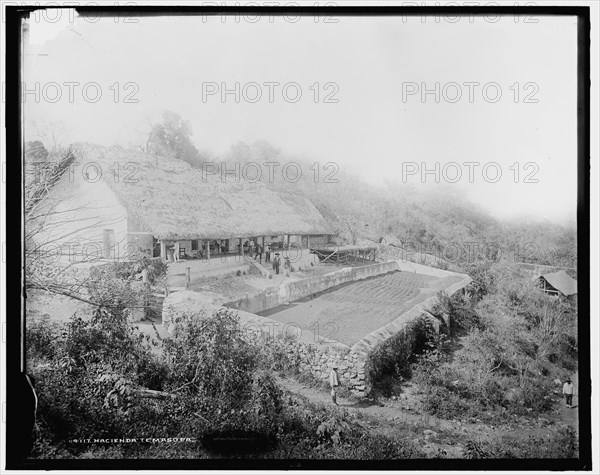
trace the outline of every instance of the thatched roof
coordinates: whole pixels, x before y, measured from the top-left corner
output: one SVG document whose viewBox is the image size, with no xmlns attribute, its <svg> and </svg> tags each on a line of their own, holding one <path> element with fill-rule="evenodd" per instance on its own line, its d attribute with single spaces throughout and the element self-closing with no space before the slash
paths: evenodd
<svg viewBox="0 0 600 475">
<path fill-rule="evenodd" d="M 577 281 L 571 277 L 563 270 L 557 272 L 545 274 L 539 277 L 544 279 L 553 287 L 564 295 L 569 296 L 577 293 Z"/>
<path fill-rule="evenodd" d="M 91 162 L 98 162 L 103 168 L 102 180 L 110 186 L 123 206 L 127 209 L 129 220 L 129 231 L 149 232 L 159 239 L 174 240 L 232 238 L 266 235 L 293 234 L 331 234 L 329 227 L 321 214 L 309 200 L 302 196 L 273 191 L 261 183 L 235 182 L 232 176 L 223 181 L 219 175 L 209 175 L 181 160 L 160 158 L 134 150 L 126 150 L 119 147 L 102 147 L 86 144 L 75 144 L 70 149 L 80 165 Z M 114 177 L 115 163 L 119 164 L 119 180 Z"/>
</svg>

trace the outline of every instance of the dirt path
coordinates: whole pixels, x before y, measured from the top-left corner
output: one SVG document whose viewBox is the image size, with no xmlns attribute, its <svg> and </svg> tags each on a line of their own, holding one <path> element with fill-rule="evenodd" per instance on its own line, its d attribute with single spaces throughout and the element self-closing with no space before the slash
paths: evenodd
<svg viewBox="0 0 600 475">
<path fill-rule="evenodd" d="M 562 422 L 574 428 L 578 434 L 579 428 L 579 416 L 578 412 L 579 402 L 579 394 L 578 375 L 578 371 L 576 371 L 573 376 L 573 383 L 575 391 L 573 397 L 573 408 L 567 408 L 565 404 L 563 399 L 560 404 L 559 415 Z M 560 391 L 562 392 L 562 387 Z"/>
<path fill-rule="evenodd" d="M 396 407 L 387 406 L 366 400 L 354 402 L 344 398 L 337 397 L 338 407 L 352 411 L 358 411 L 368 415 L 376 416 L 388 421 L 406 422 L 441 429 L 446 429 L 450 430 L 458 427 L 477 426 L 472 424 L 463 424 L 452 421 L 441 419 L 425 414 L 419 414 Z M 308 387 L 292 379 L 286 378 L 278 378 L 278 382 L 286 389 L 291 392 L 305 397 L 314 403 L 332 404 L 331 397 L 329 393 L 323 390 Z"/>
<path fill-rule="evenodd" d="M 366 415 L 372 416 L 388 424 L 406 423 L 434 430 L 442 430 L 455 431 L 481 439 L 515 434 L 515 429 L 507 427 L 498 427 L 482 423 L 468 423 L 443 419 L 433 416 L 404 409 L 400 406 L 391 406 L 366 400 L 356 402 L 343 398 L 337 397 L 339 407 L 351 411 L 356 411 Z M 575 395 L 572 409 L 567 408 L 561 399 L 552 419 L 552 425 L 542 423 L 538 425 L 524 424 L 518 428 L 519 437 L 525 438 L 532 436 L 541 436 L 558 427 L 561 423 L 572 427 L 578 432 L 578 399 Z M 288 391 L 305 397 L 313 403 L 332 404 L 330 395 L 327 391 L 307 386 L 295 380 L 287 378 L 278 378 L 280 385 Z M 575 386 L 577 382 L 575 375 L 574 380 Z M 550 421 L 550 417 L 544 419 Z"/>
</svg>

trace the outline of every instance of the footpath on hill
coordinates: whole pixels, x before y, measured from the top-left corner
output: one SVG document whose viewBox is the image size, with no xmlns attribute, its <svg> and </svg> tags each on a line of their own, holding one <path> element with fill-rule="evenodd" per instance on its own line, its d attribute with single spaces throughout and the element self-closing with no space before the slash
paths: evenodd
<svg viewBox="0 0 600 475">
<path fill-rule="evenodd" d="M 567 408 L 562 400 L 558 402 L 555 410 L 546 417 L 530 420 L 521 419 L 502 426 L 495 426 L 484 423 L 473 423 L 442 419 L 426 414 L 404 409 L 401 405 L 387 405 L 379 402 L 367 400 L 356 401 L 338 397 L 338 407 L 351 412 L 355 411 L 381 422 L 380 427 L 374 429 L 393 436 L 394 427 L 402 424 L 420 428 L 429 440 L 429 435 L 437 435 L 437 431 L 447 431 L 463 434 L 469 438 L 482 441 L 503 436 L 516 436 L 523 439 L 533 436 L 539 437 L 548 436 L 554 431 L 561 427 L 568 426 L 572 428 L 578 433 L 578 398 L 575 394 L 573 408 Z M 311 387 L 290 378 L 276 378 L 282 388 L 293 394 L 299 395 L 314 403 L 319 403 L 333 406 L 328 390 Z M 577 373 L 574 378 L 577 385 Z"/>
</svg>

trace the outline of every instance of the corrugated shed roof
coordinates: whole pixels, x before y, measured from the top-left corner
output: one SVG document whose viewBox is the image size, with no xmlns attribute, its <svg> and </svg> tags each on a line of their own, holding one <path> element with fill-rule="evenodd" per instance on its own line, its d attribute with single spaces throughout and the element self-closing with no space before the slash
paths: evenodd
<svg viewBox="0 0 600 475">
<path fill-rule="evenodd" d="M 545 279 L 550 285 L 559 291 L 566 296 L 577 294 L 577 281 L 571 277 L 563 270 L 560 271 L 541 275 L 540 277 Z"/>
</svg>

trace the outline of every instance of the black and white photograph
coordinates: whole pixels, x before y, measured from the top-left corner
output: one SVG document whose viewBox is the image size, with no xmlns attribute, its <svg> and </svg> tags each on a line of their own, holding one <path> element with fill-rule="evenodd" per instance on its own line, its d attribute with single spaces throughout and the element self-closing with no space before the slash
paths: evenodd
<svg viewBox="0 0 600 475">
<path fill-rule="evenodd" d="M 2 2 L 3 67 L 2 293 L 2 471 L 85 470 L 477 470 L 597 471 L 598 465 L 598 347 L 598 2 L 182 2 L 110 2 Z"/>
</svg>

